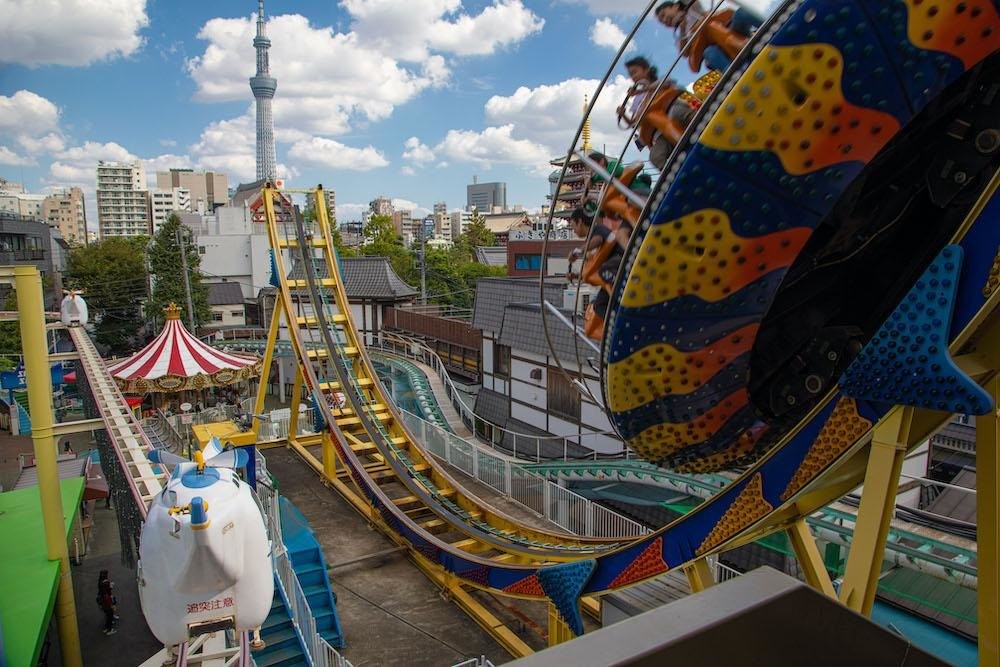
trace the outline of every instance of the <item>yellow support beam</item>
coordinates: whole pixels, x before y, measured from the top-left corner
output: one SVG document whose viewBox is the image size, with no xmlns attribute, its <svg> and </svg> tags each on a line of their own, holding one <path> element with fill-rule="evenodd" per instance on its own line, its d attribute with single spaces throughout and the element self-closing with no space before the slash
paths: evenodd
<svg viewBox="0 0 1000 667">
<path fill-rule="evenodd" d="M 295 378 L 294 380 L 290 406 L 289 428 L 289 438 L 298 433 L 299 406 L 301 401 L 303 385 L 304 380 L 301 365 L 297 365 Z"/>
<path fill-rule="evenodd" d="M 28 401 L 32 419 L 32 436 L 47 554 L 49 561 L 59 561 L 59 574 L 54 612 L 58 630 L 62 663 L 66 667 L 75 667 L 83 665 L 76 611 L 57 464 L 56 440 L 53 436 L 54 418 L 51 377 L 46 342 L 42 287 L 40 274 L 35 266 L 15 266 L 13 271 L 20 321 L 20 330 L 27 383 Z"/>
<path fill-rule="evenodd" d="M 800 518 L 787 528 L 786 532 L 803 572 L 806 582 L 812 587 L 830 597 L 836 599 L 837 595 L 816 544 L 804 518 Z"/>
<path fill-rule="evenodd" d="M 873 433 L 864 483 L 864 491 L 860 502 L 852 541 L 840 595 L 840 601 L 851 609 L 864 615 L 870 615 L 873 606 L 891 519 L 893 515 L 901 470 L 905 455 L 911 444 L 911 434 L 915 409 L 910 407 L 898 407 L 876 426 Z"/>
<path fill-rule="evenodd" d="M 272 361 L 280 326 L 280 320 L 282 309 L 276 299 L 271 320 L 262 366 L 262 373 L 259 379 L 258 390 L 254 410 L 254 415 L 262 415 L 265 407 L 265 400 Z M 254 418 L 252 422 L 252 431 L 256 440 L 259 435 L 260 427 L 260 419 Z"/>
<path fill-rule="evenodd" d="M 698 593 L 714 585 L 715 581 L 712 573 L 706 558 L 700 558 L 686 564 L 682 568 L 688 580 L 692 593 Z"/>
<path fill-rule="evenodd" d="M 1000 438 L 1000 375 L 996 375 L 985 385 L 994 402 L 994 410 L 976 419 L 976 452 L 978 547 L 978 642 L 979 664 L 983 666 L 1000 664 L 1000 583 L 1000 529 L 997 524 L 1000 519 Z"/>
<path fill-rule="evenodd" d="M 575 637 L 567 624 L 561 618 L 554 604 L 548 602 L 548 646 L 551 647 L 571 640 Z"/>
<path fill-rule="evenodd" d="M 324 429 L 322 433 L 322 458 L 324 475 L 330 478 L 335 478 L 337 474 L 337 457 L 336 450 L 333 444 L 331 435 L 329 429 Z"/>
</svg>

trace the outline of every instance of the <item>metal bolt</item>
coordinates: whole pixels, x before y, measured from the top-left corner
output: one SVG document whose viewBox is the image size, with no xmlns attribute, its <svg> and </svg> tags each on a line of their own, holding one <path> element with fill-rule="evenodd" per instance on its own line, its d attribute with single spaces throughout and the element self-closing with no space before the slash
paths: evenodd
<svg viewBox="0 0 1000 667">
<path fill-rule="evenodd" d="M 987 155 L 996 152 L 1000 146 L 1000 131 L 994 128 L 990 128 L 982 131 L 976 135 L 974 142 L 977 150 L 981 153 Z"/>
<path fill-rule="evenodd" d="M 827 357 L 829 361 L 835 361 L 837 360 L 839 355 L 838 355 L 836 351 L 832 350 L 828 352 Z"/>
<path fill-rule="evenodd" d="M 958 171 L 954 173 L 953 178 L 954 182 L 958 184 L 964 184 L 967 179 L 967 174 L 963 171 Z"/>
</svg>

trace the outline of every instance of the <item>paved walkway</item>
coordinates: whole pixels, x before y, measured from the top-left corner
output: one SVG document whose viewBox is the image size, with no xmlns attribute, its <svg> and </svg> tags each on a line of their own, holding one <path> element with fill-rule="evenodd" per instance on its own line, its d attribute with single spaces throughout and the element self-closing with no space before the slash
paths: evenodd
<svg viewBox="0 0 1000 667">
<path fill-rule="evenodd" d="M 453 405 L 447 393 L 447 389 L 435 371 L 429 366 L 413 359 L 405 359 L 420 369 L 427 378 L 439 406 L 446 420 L 456 434 L 464 438 L 472 438 L 473 434 L 462 420 L 460 415 Z"/>
</svg>

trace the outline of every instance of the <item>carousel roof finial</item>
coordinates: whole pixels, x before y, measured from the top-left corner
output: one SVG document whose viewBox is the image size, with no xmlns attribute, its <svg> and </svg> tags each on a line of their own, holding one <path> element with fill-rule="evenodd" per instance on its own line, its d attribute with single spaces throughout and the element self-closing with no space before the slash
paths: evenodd
<svg viewBox="0 0 1000 667">
<path fill-rule="evenodd" d="M 167 306 L 163 308 L 167 320 L 179 320 L 180 318 L 181 308 L 174 303 L 175 302 L 170 302 Z"/>
</svg>

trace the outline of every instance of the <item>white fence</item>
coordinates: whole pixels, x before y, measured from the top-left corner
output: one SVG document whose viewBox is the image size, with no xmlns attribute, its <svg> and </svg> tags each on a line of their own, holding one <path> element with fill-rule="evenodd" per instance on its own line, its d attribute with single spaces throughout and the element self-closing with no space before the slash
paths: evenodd
<svg viewBox="0 0 1000 667">
<path fill-rule="evenodd" d="M 294 627 L 307 653 L 307 661 L 314 667 L 352 667 L 351 663 L 335 649 L 317 632 L 313 613 L 306 597 L 291 566 L 283 540 L 279 508 L 279 495 L 269 484 L 258 483 L 257 492 L 263 515 L 269 527 L 269 532 L 272 542 L 272 562 L 280 588 L 289 607 L 289 612 Z M 263 456 L 258 455 L 258 476 L 263 471 L 266 475 L 266 461 L 262 464 Z"/>
<path fill-rule="evenodd" d="M 608 458 L 631 458 L 632 452 L 626 448 L 621 455 L 603 455 L 587 444 L 588 440 L 603 437 L 619 438 L 615 432 L 586 433 L 572 436 L 540 436 L 516 432 L 484 420 L 463 400 L 461 392 L 456 388 L 443 362 L 435 352 L 417 340 L 393 333 L 380 332 L 374 346 L 402 357 L 418 361 L 430 367 L 441 381 L 449 400 L 466 426 L 495 449 L 503 449 L 496 446 L 496 441 L 507 440 L 514 457 L 537 462 L 544 460 L 576 460 Z M 583 456 L 575 456 L 571 453 L 582 447 L 593 452 Z"/>
<path fill-rule="evenodd" d="M 517 502 L 574 534 L 606 538 L 623 538 L 639 536 L 650 532 L 646 527 L 536 474 L 509 460 L 424 420 L 418 416 L 401 410 L 403 419 L 410 430 L 430 453 L 509 499 Z"/>
</svg>

